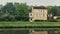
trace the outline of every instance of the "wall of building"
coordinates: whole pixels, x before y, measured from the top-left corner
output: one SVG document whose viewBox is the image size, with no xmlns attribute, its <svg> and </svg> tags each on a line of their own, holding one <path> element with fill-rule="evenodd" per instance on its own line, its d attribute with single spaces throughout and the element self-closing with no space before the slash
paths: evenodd
<svg viewBox="0 0 60 34">
<path fill-rule="evenodd" d="M 33 19 L 38 20 L 47 20 L 47 9 L 34 9 L 32 8 Z"/>
</svg>

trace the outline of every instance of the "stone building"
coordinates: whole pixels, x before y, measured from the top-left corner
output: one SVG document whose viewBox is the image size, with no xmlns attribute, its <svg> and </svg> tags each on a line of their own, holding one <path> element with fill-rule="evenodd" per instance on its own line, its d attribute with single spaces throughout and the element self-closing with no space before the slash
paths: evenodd
<svg viewBox="0 0 60 34">
<path fill-rule="evenodd" d="M 48 16 L 47 8 L 43 6 L 32 6 L 32 11 L 33 12 L 29 13 L 29 21 L 31 21 L 31 22 L 35 20 L 47 20 L 47 14 Z"/>
</svg>

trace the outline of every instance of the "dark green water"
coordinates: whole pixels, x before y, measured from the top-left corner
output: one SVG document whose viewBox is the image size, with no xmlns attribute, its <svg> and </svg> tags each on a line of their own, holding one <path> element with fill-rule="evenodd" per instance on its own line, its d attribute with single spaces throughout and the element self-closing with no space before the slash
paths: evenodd
<svg viewBox="0 0 60 34">
<path fill-rule="evenodd" d="M 0 30 L 0 34 L 30 34 L 29 30 Z M 60 34 L 60 30 L 51 30 L 47 31 L 48 33 L 49 34 Z M 34 30 L 37 31 L 43 31 L 41 30 Z"/>
<path fill-rule="evenodd" d="M 29 31 L 27 30 L 0 30 L 0 34 L 29 34 Z"/>
</svg>

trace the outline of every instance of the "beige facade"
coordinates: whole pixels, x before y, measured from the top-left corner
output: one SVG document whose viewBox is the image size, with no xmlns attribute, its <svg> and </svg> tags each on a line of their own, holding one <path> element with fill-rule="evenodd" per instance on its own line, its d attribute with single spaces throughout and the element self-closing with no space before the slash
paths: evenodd
<svg viewBox="0 0 60 34">
<path fill-rule="evenodd" d="M 33 6 L 32 8 L 32 12 L 28 14 L 30 15 L 29 16 L 30 20 L 29 18 L 30 21 L 39 20 L 47 20 L 47 16 L 48 12 L 47 13 L 47 8 L 42 6 Z"/>
<path fill-rule="evenodd" d="M 32 34 L 48 34 L 48 32 L 46 31 L 35 31 L 37 32 L 32 32 Z"/>
</svg>

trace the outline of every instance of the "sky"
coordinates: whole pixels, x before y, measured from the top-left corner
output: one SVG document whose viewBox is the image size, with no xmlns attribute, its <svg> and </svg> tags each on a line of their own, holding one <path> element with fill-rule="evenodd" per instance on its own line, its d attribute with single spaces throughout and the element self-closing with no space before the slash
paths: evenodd
<svg viewBox="0 0 60 34">
<path fill-rule="evenodd" d="M 60 0 L 0 0 L 0 6 L 1 4 L 4 5 L 8 2 L 12 2 L 15 3 L 13 2 L 23 3 L 27 3 L 29 5 L 34 5 L 39 6 L 41 5 L 46 6 L 50 6 L 48 5 L 52 6 L 57 5 L 55 6 L 60 6 Z"/>
</svg>

